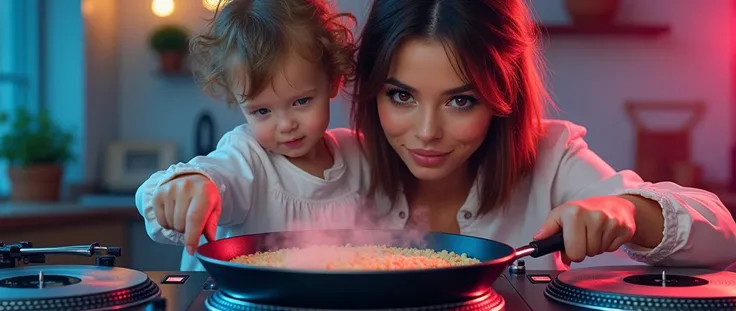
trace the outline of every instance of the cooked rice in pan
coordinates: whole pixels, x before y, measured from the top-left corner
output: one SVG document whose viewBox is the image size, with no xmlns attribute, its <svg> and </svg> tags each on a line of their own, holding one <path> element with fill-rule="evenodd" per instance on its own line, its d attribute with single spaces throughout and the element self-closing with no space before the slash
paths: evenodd
<svg viewBox="0 0 736 311">
<path fill-rule="evenodd" d="M 428 249 L 404 248 L 380 246 L 311 246 L 303 248 L 292 248 L 244 255 L 233 258 L 229 262 L 248 265 L 297 269 L 320 270 L 400 270 L 438 268 L 476 264 L 481 262 L 477 259 L 469 257 L 465 254 L 458 254 L 444 250 L 439 252 Z"/>
</svg>

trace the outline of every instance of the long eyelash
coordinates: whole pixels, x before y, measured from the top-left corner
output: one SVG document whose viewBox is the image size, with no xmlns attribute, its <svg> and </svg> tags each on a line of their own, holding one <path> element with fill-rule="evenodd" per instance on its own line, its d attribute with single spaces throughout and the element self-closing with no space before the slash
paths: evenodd
<svg viewBox="0 0 736 311">
<path fill-rule="evenodd" d="M 453 107 L 454 109 L 462 111 L 466 111 L 471 109 L 478 104 L 478 100 L 476 97 L 469 95 L 458 95 L 460 96 L 455 96 L 450 100 L 462 99 L 466 101 L 470 104 L 465 107 Z"/>
<path fill-rule="evenodd" d="M 410 93 L 405 90 L 397 88 L 394 88 L 387 90 L 385 94 L 387 95 L 385 96 L 392 96 L 399 93 L 408 93 L 406 94 Z"/>
<path fill-rule="evenodd" d="M 385 94 L 392 102 L 393 104 L 398 105 L 404 105 L 407 103 L 399 102 L 393 100 L 393 96 L 399 93 L 403 93 L 410 94 L 410 93 L 403 89 L 397 88 L 393 88 L 388 90 L 387 90 Z"/>
</svg>

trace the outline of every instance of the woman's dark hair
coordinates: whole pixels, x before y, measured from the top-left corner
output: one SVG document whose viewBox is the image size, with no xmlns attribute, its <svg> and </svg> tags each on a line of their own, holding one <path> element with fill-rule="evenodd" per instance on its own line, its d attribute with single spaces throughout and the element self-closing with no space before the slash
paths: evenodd
<svg viewBox="0 0 736 311">
<path fill-rule="evenodd" d="M 375 0 L 363 30 L 357 55 L 356 75 L 354 81 L 352 119 L 358 134 L 363 136 L 362 146 L 371 167 L 370 195 L 382 192 L 396 202 L 402 189 L 408 189 L 414 178 L 387 140 L 380 123 L 376 99 L 384 86 L 393 56 L 403 42 L 414 39 L 431 40 L 442 43 L 447 51 L 459 61 L 457 72 L 473 89 L 482 102 L 490 106 L 493 114 L 488 133 L 483 143 L 469 160 L 471 172 L 477 172 L 482 181 L 479 188 L 480 215 L 507 202 L 516 184 L 533 168 L 536 157 L 536 146 L 543 130 L 541 123 L 548 98 L 538 68 L 537 30 L 524 0 Z"/>
</svg>

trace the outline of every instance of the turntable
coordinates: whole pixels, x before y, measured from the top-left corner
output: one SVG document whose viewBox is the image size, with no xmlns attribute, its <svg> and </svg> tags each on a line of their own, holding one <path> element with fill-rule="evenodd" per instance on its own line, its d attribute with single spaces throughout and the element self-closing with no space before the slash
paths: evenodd
<svg viewBox="0 0 736 311">
<path fill-rule="evenodd" d="M 122 309 L 151 303 L 160 296 L 159 287 L 144 273 L 129 269 L 114 267 L 116 257 L 121 255 L 121 249 L 117 247 L 101 247 L 97 242 L 87 246 L 76 246 L 45 248 L 33 248 L 31 242 L 22 242 L 18 244 L 6 245 L 0 242 L 0 269 L 0 288 L 0 311 L 23 310 L 103 310 Z M 16 267 L 17 263 L 29 264 L 36 263 L 44 263 L 46 254 L 58 254 L 96 256 L 96 265 L 63 266 L 59 265 Z"/>
<path fill-rule="evenodd" d="M 262 310 L 279 311 L 305 310 L 297 306 L 263 305 L 234 298 L 218 289 L 216 282 L 205 272 L 142 272 L 114 266 L 116 257 L 121 256 L 120 247 L 103 247 L 96 243 L 90 245 L 59 247 L 34 247 L 30 241 L 12 245 L 0 244 L 0 311 L 21 310 L 116 310 L 187 311 L 222 310 L 258 311 Z M 420 306 L 391 310 L 463 310 L 483 311 L 496 310 L 519 311 L 615 310 L 736 310 L 736 273 L 696 269 L 651 267 L 647 266 L 589 268 L 566 271 L 526 271 L 522 261 L 518 261 L 501 277 L 493 281 L 494 292 L 471 301 L 441 306 Z M 68 254 L 96 257 L 95 264 L 71 266 L 44 265 L 45 255 Z M 314 311 L 334 311 L 310 309 Z"/>
<path fill-rule="evenodd" d="M 601 310 L 736 310 L 736 273 L 723 271 L 714 271 L 699 269 L 660 269 L 649 267 L 636 268 L 624 267 L 594 268 L 578 269 L 562 273 L 546 287 L 545 296 L 559 302 L 580 307 L 586 307 Z"/>
<path fill-rule="evenodd" d="M 676 310 L 736 310 L 736 273 L 727 271 L 717 271 L 701 269 L 677 268 L 669 268 L 649 266 L 620 266 L 616 267 L 600 267 L 576 269 L 567 271 L 532 271 L 520 273 L 513 271 L 506 276 L 533 310 L 642 310 L 653 311 Z M 534 286 L 542 283 L 546 285 Z"/>
</svg>

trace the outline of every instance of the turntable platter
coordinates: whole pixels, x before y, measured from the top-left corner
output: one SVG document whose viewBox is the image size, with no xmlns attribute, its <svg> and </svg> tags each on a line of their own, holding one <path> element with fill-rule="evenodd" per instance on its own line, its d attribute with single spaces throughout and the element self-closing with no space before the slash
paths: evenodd
<svg viewBox="0 0 736 311">
<path fill-rule="evenodd" d="M 673 310 L 677 309 L 700 310 L 708 310 L 731 309 L 736 307 L 736 273 L 730 272 L 699 269 L 665 268 L 642 266 L 641 268 L 619 267 L 586 268 L 571 270 L 562 273 L 545 289 L 545 295 L 554 300 L 568 304 L 602 310 L 634 310 L 645 307 L 649 310 Z"/>
<path fill-rule="evenodd" d="M 144 273 L 124 268 L 99 266 L 73 266 L 31 266 L 8 269 L 0 269 L 0 309 L 14 310 L 13 306 L 32 305 L 36 308 L 50 310 L 72 308 L 83 310 L 130 306 L 144 303 L 160 295 L 158 287 Z"/>
</svg>

